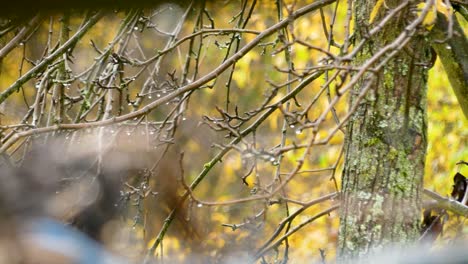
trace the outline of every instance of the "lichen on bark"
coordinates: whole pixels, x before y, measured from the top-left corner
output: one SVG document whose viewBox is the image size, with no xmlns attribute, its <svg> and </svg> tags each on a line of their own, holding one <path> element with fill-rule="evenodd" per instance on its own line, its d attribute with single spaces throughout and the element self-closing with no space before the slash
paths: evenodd
<svg viewBox="0 0 468 264">
<path fill-rule="evenodd" d="M 363 101 L 359 105 L 349 122 L 346 132 L 346 151 L 342 185 L 342 200 L 338 248 L 338 261 L 345 262 L 354 257 L 360 257 L 395 243 L 407 244 L 415 241 L 419 234 L 420 204 L 426 148 L 426 101 L 427 69 L 422 62 L 430 60 L 430 48 L 424 36 L 415 34 L 405 47 L 378 72 L 378 77 Z M 357 61 L 366 61 L 403 31 L 413 16 L 408 6 L 387 23 L 380 32 L 373 36 L 358 55 Z M 355 33 L 357 42 L 366 37 L 368 30 L 369 15 L 376 1 L 364 1 L 360 0 L 353 3 L 355 19 Z M 386 5 L 390 10 L 402 2 L 387 0 Z M 366 81 L 364 80 L 354 87 L 354 91 L 359 91 Z M 352 105 L 357 95 L 352 95 L 350 101 Z"/>
</svg>

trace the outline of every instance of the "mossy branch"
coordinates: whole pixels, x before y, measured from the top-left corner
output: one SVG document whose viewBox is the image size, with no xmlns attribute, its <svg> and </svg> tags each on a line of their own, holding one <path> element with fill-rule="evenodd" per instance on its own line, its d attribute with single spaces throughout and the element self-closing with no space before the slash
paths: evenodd
<svg viewBox="0 0 468 264">
<path fill-rule="evenodd" d="M 440 13 L 438 13 L 436 23 L 431 32 L 431 36 L 433 40 L 432 46 L 441 60 L 447 74 L 449 81 L 466 118 L 468 119 L 468 42 L 463 30 L 458 22 L 456 17 L 452 16 L 453 21 L 452 29 L 453 33 L 449 36 L 450 24 L 447 20 L 447 17 Z"/>
<path fill-rule="evenodd" d="M 454 8 L 455 10 L 461 14 L 464 19 L 468 21 L 468 2 L 463 2 L 463 0 L 450 0 L 451 4 Z"/>
</svg>

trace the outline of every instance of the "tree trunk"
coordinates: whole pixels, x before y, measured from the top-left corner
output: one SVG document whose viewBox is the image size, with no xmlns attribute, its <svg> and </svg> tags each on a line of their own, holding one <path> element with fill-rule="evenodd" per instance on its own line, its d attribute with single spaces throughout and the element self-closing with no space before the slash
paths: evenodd
<svg viewBox="0 0 468 264">
<path fill-rule="evenodd" d="M 346 153 L 342 184 L 342 200 L 338 249 L 338 260 L 345 262 L 352 257 L 364 256 L 392 243 L 406 244 L 416 241 L 419 235 L 419 229 L 423 175 L 427 141 L 426 102 L 427 67 L 425 62 L 429 62 L 431 55 L 430 49 L 425 37 L 416 33 L 408 43 L 378 73 L 378 78 L 359 105 L 349 122 L 346 133 Z M 406 7 L 386 24 L 381 31 L 372 37 L 363 48 L 356 61 L 364 62 L 386 45 L 393 41 L 415 17 L 410 8 Z M 356 43 L 360 42 L 375 24 L 368 26 L 370 14 L 377 1 L 356 0 L 354 6 Z M 377 21 L 402 2 L 387 0 L 380 10 Z M 364 79 L 354 87 L 354 91 L 358 91 L 366 84 Z M 355 103 L 358 92 L 351 96 L 351 104 Z"/>
</svg>

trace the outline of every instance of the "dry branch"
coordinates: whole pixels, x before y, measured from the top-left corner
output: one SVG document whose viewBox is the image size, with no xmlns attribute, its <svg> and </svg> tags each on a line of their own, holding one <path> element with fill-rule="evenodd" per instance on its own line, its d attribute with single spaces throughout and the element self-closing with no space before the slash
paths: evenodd
<svg viewBox="0 0 468 264">
<path fill-rule="evenodd" d="M 443 197 L 436 193 L 425 188 L 424 193 L 424 194 L 428 196 L 437 201 L 437 206 L 441 208 L 445 209 L 461 216 L 468 217 L 468 206 L 464 205 L 461 203 L 457 201 L 450 198 L 447 198 Z"/>
</svg>

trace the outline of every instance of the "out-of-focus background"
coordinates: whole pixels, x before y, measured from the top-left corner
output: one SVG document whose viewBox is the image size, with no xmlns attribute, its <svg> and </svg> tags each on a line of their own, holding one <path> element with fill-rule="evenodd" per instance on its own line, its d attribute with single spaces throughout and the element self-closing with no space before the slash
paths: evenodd
<svg viewBox="0 0 468 264">
<path fill-rule="evenodd" d="M 43 220 L 66 224 L 79 235 L 86 235 L 98 249 L 108 253 L 111 261 L 143 262 L 149 255 L 171 262 L 207 263 L 211 261 L 240 263 L 261 250 L 284 219 L 300 208 L 305 210 L 285 226 L 291 230 L 333 205 L 334 199 L 309 207 L 304 206 L 307 202 L 339 190 L 344 133 L 335 130 L 336 120 L 344 117 L 348 110 L 347 95 L 342 97 L 317 130 L 317 141 L 329 138 L 325 143 L 312 146 L 300 171 L 273 198 L 242 200 L 265 195 L 289 175 L 301 158 L 311 130 L 294 117 L 303 110 L 307 120 L 317 120 L 327 108 L 336 91 L 320 92 L 334 71 L 319 77 L 263 120 L 258 121 L 271 105 L 284 97 L 316 67 L 325 63 L 327 52 L 337 54 L 340 50 L 329 42 L 331 36 L 338 45 L 346 38 L 346 4 L 330 5 L 295 20 L 284 31 L 280 30 L 265 38 L 232 66 L 201 88 L 176 94 L 178 90 L 208 74 L 264 31 L 288 15 L 288 11 L 304 5 L 309 1 L 287 1 L 280 6 L 271 1 L 213 1 L 204 3 L 162 4 L 153 8 L 108 10 L 101 14 L 89 10 L 44 12 L 26 17 L 6 16 L 0 20 L 0 47 L 4 48 L 14 36 L 23 36 L 0 61 L 0 91 L 18 85 L 12 94 L 0 104 L 0 137 L 2 144 L 0 220 L 0 263 L 19 262 L 46 251 L 35 252 L 35 246 L 48 247 L 35 240 L 43 230 L 34 224 Z M 468 123 L 457 102 L 439 59 L 429 73 L 428 96 L 428 148 L 423 186 L 446 196 L 450 195 L 456 171 L 468 176 L 468 166 L 456 165 L 458 161 L 468 159 Z M 264 262 L 272 263 L 286 248 L 291 264 L 334 259 L 338 228 L 338 215 L 334 211 L 300 228 L 285 241 L 265 254 Z M 466 220 L 448 213 L 443 234 L 435 242 L 435 247 L 442 247 L 468 235 Z M 65 51 L 20 85 L 17 81 L 76 36 Z M 158 105 L 144 114 L 122 120 L 111 120 L 139 111 L 148 105 Z M 188 186 L 198 178 L 204 178 L 196 186 L 187 199 Z M 233 144 L 238 132 L 248 130 L 245 137 Z M 104 126 L 85 125 L 110 119 Z M 168 216 L 172 218 L 166 234 L 164 227 Z M 58 264 L 69 261 L 53 255 Z M 64 124 L 78 124 L 74 127 L 53 127 Z M 223 152 L 221 161 L 210 162 Z M 308 44 L 293 43 L 292 37 Z M 95 23 L 87 28 L 87 23 L 98 17 Z M 76 37 L 84 29 L 83 36 Z"/>
</svg>

